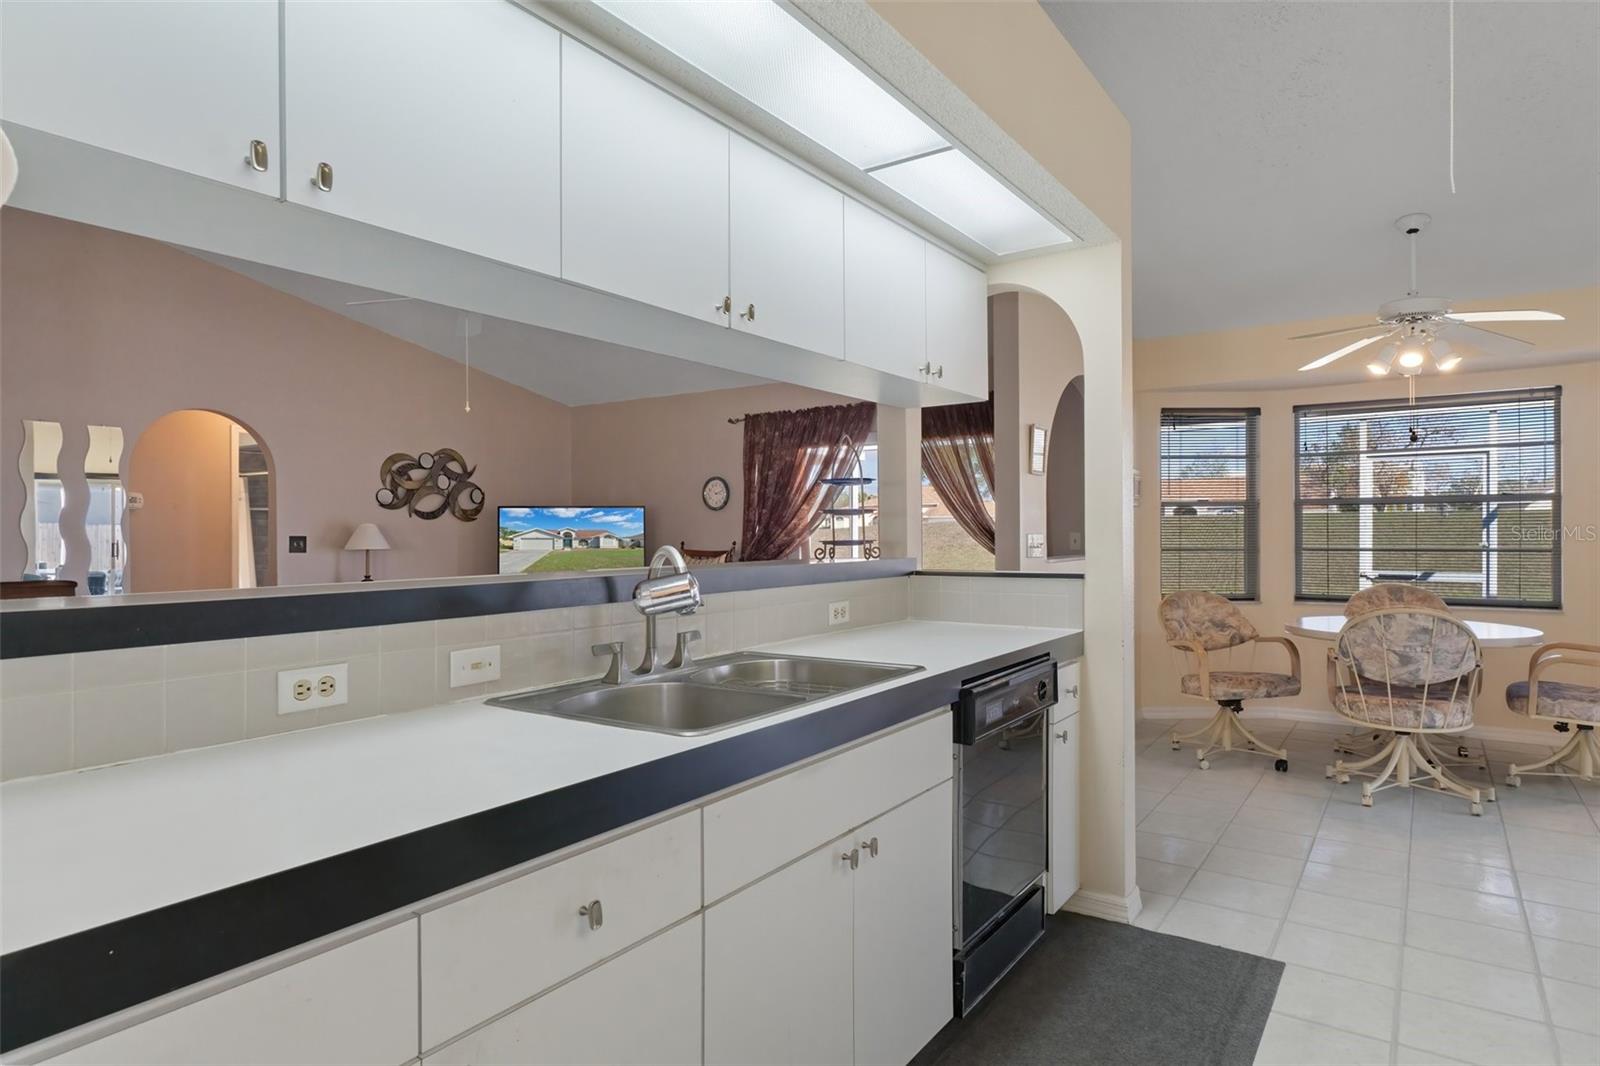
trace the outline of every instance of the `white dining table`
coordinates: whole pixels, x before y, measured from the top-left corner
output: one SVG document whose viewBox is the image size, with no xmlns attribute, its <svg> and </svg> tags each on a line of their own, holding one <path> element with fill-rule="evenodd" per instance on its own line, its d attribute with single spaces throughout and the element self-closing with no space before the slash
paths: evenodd
<svg viewBox="0 0 1600 1066">
<path fill-rule="evenodd" d="M 1532 627 L 1467 619 L 1461 619 L 1478 639 L 1481 646 L 1501 648 L 1536 646 L 1543 643 L 1545 635 L 1542 630 Z M 1292 635 L 1321 640 L 1334 640 L 1348 620 L 1342 615 L 1305 615 L 1285 625 L 1285 630 Z"/>
</svg>

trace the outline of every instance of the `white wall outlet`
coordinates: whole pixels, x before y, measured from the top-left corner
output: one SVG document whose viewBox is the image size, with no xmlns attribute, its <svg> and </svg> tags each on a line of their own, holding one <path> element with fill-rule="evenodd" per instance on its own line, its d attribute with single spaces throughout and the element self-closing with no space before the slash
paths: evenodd
<svg viewBox="0 0 1600 1066">
<path fill-rule="evenodd" d="M 499 645 L 453 651 L 450 656 L 450 684 L 452 688 L 484 683 L 501 679 L 501 649 Z"/>
<path fill-rule="evenodd" d="M 293 714 L 325 707 L 349 703 L 348 664 L 340 663 L 278 672 L 278 715 Z"/>
<path fill-rule="evenodd" d="M 848 623 L 850 619 L 850 606 L 849 601 L 836 601 L 829 604 L 828 625 L 833 626 Z"/>
</svg>

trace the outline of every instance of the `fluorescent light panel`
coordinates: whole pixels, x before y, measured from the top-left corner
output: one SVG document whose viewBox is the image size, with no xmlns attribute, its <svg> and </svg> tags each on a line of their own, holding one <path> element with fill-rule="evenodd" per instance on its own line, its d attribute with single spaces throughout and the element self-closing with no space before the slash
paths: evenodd
<svg viewBox="0 0 1600 1066">
<path fill-rule="evenodd" d="M 957 149 L 952 149 L 874 170 L 872 176 L 996 254 L 1001 255 L 1068 243 L 1072 238 L 996 178 Z"/>
<path fill-rule="evenodd" d="M 595 0 L 598 6 L 809 139 L 862 170 L 997 255 L 1062 245 L 1074 238 L 948 142 L 916 114 L 771 0 Z"/>
<path fill-rule="evenodd" d="M 597 5 L 762 109 L 862 170 L 947 146 L 947 142 L 909 109 L 774 3 L 703 0 L 596 0 Z"/>
</svg>

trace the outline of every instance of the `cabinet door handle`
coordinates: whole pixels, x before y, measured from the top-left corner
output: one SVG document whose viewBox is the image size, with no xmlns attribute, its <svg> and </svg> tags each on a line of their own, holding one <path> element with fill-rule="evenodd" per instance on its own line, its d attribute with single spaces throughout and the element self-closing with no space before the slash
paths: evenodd
<svg viewBox="0 0 1600 1066">
<path fill-rule="evenodd" d="M 1061 742 L 1066 743 L 1069 735 L 1068 731 L 1063 731 L 1055 735 Z"/>
<path fill-rule="evenodd" d="M 939 364 L 933 372 L 933 376 L 942 379 L 944 372 L 943 364 Z"/>
<path fill-rule="evenodd" d="M 929 362 L 925 362 L 918 370 L 919 374 L 926 378 L 932 376 L 933 365 Z"/>
<path fill-rule="evenodd" d="M 1074 685 L 1069 689 L 1062 689 L 1061 692 L 1071 696 L 1076 699 L 1078 697 L 1079 689 L 1078 685 Z"/>
<path fill-rule="evenodd" d="M 326 192 L 331 192 L 333 185 L 333 168 L 327 162 L 318 162 L 311 184 L 321 191 Z"/>
<path fill-rule="evenodd" d="M 730 314 L 732 306 L 731 300 L 731 296 L 725 296 L 719 304 L 714 305 L 714 309 L 724 315 Z"/>
<path fill-rule="evenodd" d="M 868 840 L 862 841 L 860 847 L 866 850 L 869 856 L 873 858 L 878 857 L 879 851 L 879 842 L 878 838 L 874 836 Z"/>
<path fill-rule="evenodd" d="M 756 317 L 756 310 L 753 303 L 749 303 L 747 307 L 746 311 L 740 313 L 740 317 L 748 321 L 753 322 Z"/>
<path fill-rule="evenodd" d="M 255 171 L 264 172 L 268 169 L 269 161 L 268 147 L 264 141 L 258 139 L 254 139 L 249 142 L 249 147 L 245 162 Z"/>
<path fill-rule="evenodd" d="M 604 918 L 601 900 L 595 899 L 578 909 L 578 914 L 588 918 L 588 925 L 591 930 L 597 930 L 602 927 Z"/>
<path fill-rule="evenodd" d="M 854 848 L 849 851 L 841 854 L 840 859 L 848 864 L 853 871 L 858 868 L 860 860 L 860 852 L 858 848 Z"/>
</svg>

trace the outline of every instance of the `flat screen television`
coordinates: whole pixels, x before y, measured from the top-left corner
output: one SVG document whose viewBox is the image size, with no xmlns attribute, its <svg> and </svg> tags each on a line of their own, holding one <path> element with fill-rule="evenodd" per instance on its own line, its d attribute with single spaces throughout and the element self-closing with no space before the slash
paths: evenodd
<svg viewBox="0 0 1600 1066">
<path fill-rule="evenodd" d="M 498 507 L 498 573 L 509 574 L 585 571 L 645 566 L 645 507 L 639 506 Z"/>
</svg>

